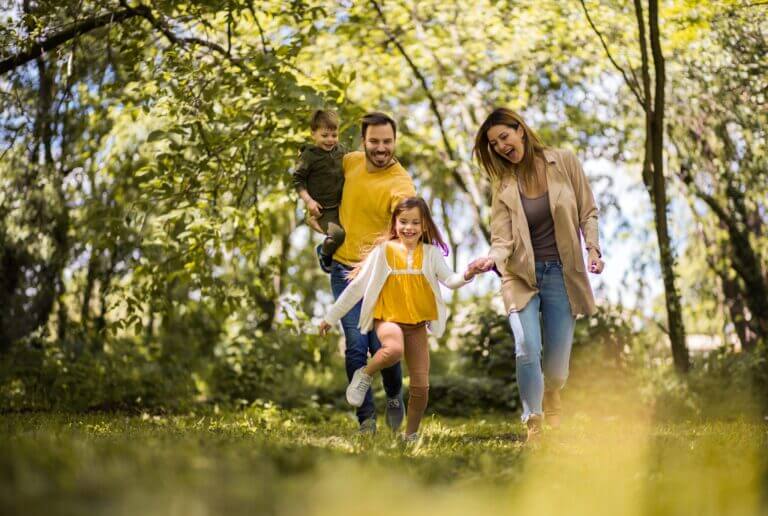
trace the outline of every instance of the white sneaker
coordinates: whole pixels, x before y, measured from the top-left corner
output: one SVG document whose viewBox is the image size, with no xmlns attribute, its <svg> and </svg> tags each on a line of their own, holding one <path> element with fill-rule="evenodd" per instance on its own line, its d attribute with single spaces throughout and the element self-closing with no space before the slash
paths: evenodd
<svg viewBox="0 0 768 516">
<path fill-rule="evenodd" d="M 422 439 L 418 431 L 410 434 L 401 433 L 401 440 L 405 448 L 415 451 L 421 447 Z"/>
<path fill-rule="evenodd" d="M 360 407 L 363 403 L 366 394 L 372 382 L 372 377 L 364 372 L 365 367 L 362 367 L 354 372 L 353 377 L 346 391 L 346 397 L 349 404 L 355 407 Z"/>
</svg>

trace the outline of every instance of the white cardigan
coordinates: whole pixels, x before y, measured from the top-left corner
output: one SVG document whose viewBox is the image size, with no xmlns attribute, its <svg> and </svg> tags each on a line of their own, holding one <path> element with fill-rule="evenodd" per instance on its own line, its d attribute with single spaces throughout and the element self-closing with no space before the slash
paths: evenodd
<svg viewBox="0 0 768 516">
<path fill-rule="evenodd" d="M 392 271 L 386 260 L 386 247 L 389 242 L 384 242 L 372 250 L 363 263 L 359 274 L 352 280 L 329 310 L 324 319 L 329 325 L 336 325 L 341 318 L 349 312 L 359 300 L 363 299 L 362 307 L 358 327 L 364 335 L 373 328 L 373 312 L 381 291 L 389 275 Z M 438 282 L 452 289 L 456 289 L 470 282 L 464 279 L 463 274 L 453 272 L 446 262 L 441 250 L 436 246 L 429 244 L 423 244 L 422 272 L 432 288 L 437 307 L 438 319 L 429 323 L 430 331 L 438 338 L 444 333 L 447 316 L 447 308 L 441 295 Z"/>
</svg>

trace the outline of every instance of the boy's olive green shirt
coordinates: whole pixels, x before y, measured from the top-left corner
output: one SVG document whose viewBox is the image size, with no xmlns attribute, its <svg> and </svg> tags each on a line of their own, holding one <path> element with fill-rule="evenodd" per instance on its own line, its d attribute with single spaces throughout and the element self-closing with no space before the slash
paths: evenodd
<svg viewBox="0 0 768 516">
<path fill-rule="evenodd" d="M 598 212 L 590 186 L 580 163 L 572 151 L 545 148 L 544 153 L 550 208 L 555 227 L 555 239 L 562 264 L 565 287 L 573 315 L 583 314 L 592 315 L 596 309 L 581 250 L 581 234 L 587 249 L 593 248 L 600 253 L 598 229 Z M 521 311 L 538 291 L 535 270 L 535 262 L 528 225 L 523 209 L 516 177 L 510 173 L 501 179 L 493 190 L 491 216 L 491 247 L 490 254 L 502 276 L 501 292 L 507 312 Z"/>
<path fill-rule="evenodd" d="M 386 168 L 369 171 L 366 166 L 366 158 L 364 153 L 359 151 L 346 154 L 343 159 L 343 166 L 345 181 L 340 210 L 340 222 L 346 233 L 346 238 L 334 255 L 334 260 L 349 266 L 355 266 L 378 237 L 389 229 L 391 216 L 398 203 L 405 198 L 417 195 L 412 180 L 400 163 L 395 162 Z"/>
<path fill-rule="evenodd" d="M 315 145 L 310 144 L 303 147 L 297 166 L 293 173 L 293 183 L 297 193 L 305 189 L 312 198 L 324 208 L 333 208 L 339 206 L 344 184 L 344 174 L 342 168 L 342 160 L 346 150 L 341 144 L 337 144 L 333 149 L 327 151 Z"/>
</svg>

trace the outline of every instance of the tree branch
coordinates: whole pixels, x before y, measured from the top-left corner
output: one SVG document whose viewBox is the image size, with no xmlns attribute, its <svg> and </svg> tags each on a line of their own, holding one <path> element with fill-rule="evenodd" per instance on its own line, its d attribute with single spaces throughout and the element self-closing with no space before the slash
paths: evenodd
<svg viewBox="0 0 768 516">
<path fill-rule="evenodd" d="M 180 37 L 173 33 L 164 21 L 156 18 L 149 8 L 145 6 L 140 6 L 133 8 L 128 5 L 126 0 L 121 0 L 121 4 L 129 11 L 134 11 L 136 15 L 145 19 L 154 27 L 166 37 L 170 43 L 183 45 L 188 44 L 196 45 L 208 48 L 220 54 L 228 59 L 235 64 L 241 64 L 240 59 L 231 56 L 227 49 L 216 43 L 212 42 L 196 37 Z"/>
<path fill-rule="evenodd" d="M 370 0 L 371 4 L 377 12 L 383 24 L 382 29 L 390 42 L 394 44 L 407 63 L 409 67 L 416 77 L 429 101 L 430 107 L 437 120 L 442 140 L 446 153 L 451 161 L 456 161 L 456 155 L 445 128 L 443 118 L 435 98 L 424 75 L 411 58 L 393 32 L 389 30 L 384 14 L 380 6 L 376 0 Z M 481 231 L 486 241 L 490 242 L 490 229 L 483 223 L 479 206 L 479 200 L 473 196 L 464 179 L 461 175 L 456 167 L 451 167 L 451 175 L 462 191 L 472 198 L 477 220 L 478 227 Z"/>
<path fill-rule="evenodd" d="M 79 36 L 113 23 L 119 23 L 127 19 L 147 14 L 152 15 L 148 8 L 144 6 L 134 8 L 128 8 L 121 11 L 109 13 L 87 19 L 74 24 L 70 27 L 55 34 L 41 41 L 29 41 L 24 44 L 27 49 L 0 61 L 0 76 L 41 56 L 46 52 L 54 49 Z"/>
<path fill-rule="evenodd" d="M 620 72 L 623 77 L 625 82 L 643 108 L 646 109 L 646 104 L 637 88 L 637 83 L 630 78 L 625 71 L 615 60 L 612 55 L 602 34 L 594 23 L 589 13 L 584 0 L 580 0 L 584 12 L 591 27 L 598 37 L 603 47 L 608 58 L 614 67 Z"/>
</svg>

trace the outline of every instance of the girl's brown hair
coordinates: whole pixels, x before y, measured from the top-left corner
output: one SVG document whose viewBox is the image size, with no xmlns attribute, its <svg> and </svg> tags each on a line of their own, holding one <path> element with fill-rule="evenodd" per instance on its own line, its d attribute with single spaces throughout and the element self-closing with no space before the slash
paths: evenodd
<svg viewBox="0 0 768 516">
<path fill-rule="evenodd" d="M 418 208 L 422 219 L 422 231 L 421 242 L 434 245 L 441 249 L 446 257 L 449 253 L 449 247 L 445 242 L 440 231 L 437 227 L 433 219 L 428 205 L 423 198 L 417 196 L 406 198 L 399 202 L 392 213 L 388 230 L 380 235 L 371 246 L 366 249 L 360 263 L 348 273 L 347 278 L 352 279 L 358 275 L 363 263 L 368 256 L 376 247 L 385 242 L 398 239 L 396 227 L 397 219 L 400 214 L 405 211 L 414 208 Z"/>
<path fill-rule="evenodd" d="M 534 158 L 536 154 L 541 154 L 546 147 L 535 132 L 525 122 L 519 114 L 509 109 L 503 107 L 494 109 L 482 124 L 476 135 L 473 153 L 478 162 L 487 174 L 492 183 L 496 183 L 505 175 L 510 172 L 516 172 L 526 191 L 538 189 L 538 181 L 534 164 Z M 509 163 L 491 148 L 487 133 L 494 125 L 504 125 L 514 130 L 523 127 L 523 138 L 524 154 L 520 164 Z"/>
</svg>

